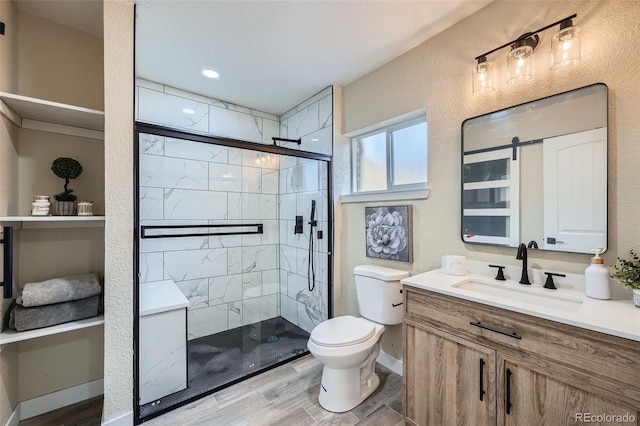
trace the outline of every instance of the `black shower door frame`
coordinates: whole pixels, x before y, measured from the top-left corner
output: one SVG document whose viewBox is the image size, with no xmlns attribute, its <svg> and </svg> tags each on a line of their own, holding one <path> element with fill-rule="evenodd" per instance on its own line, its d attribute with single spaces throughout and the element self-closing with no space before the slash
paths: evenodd
<svg viewBox="0 0 640 426">
<path fill-rule="evenodd" d="M 332 178 L 332 157 L 328 155 L 286 148 L 274 145 L 269 145 L 229 138 L 217 137 L 200 133 L 186 132 L 162 126 L 139 122 L 135 122 L 134 129 L 134 162 L 133 166 L 134 182 L 133 200 L 134 212 L 134 229 L 133 236 L 134 248 L 133 271 L 133 305 L 134 385 L 133 393 L 134 421 L 136 425 L 212 394 L 220 390 L 309 354 L 308 350 L 288 359 L 220 386 L 216 387 L 159 411 L 141 418 L 140 414 L 139 393 L 140 356 L 139 337 L 139 289 L 140 243 L 141 229 L 139 216 L 140 212 L 139 197 L 140 172 L 139 167 L 139 144 L 140 134 L 148 134 L 205 143 L 282 155 L 293 157 L 323 161 L 327 164 L 327 213 L 328 223 L 327 242 L 328 282 L 327 301 L 328 319 L 333 317 L 333 246 L 334 236 L 333 213 Z"/>
</svg>

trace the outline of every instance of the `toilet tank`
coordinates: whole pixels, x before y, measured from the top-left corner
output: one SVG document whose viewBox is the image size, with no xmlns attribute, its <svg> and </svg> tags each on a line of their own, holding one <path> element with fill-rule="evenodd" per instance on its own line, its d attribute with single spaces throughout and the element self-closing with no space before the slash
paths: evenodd
<svg viewBox="0 0 640 426">
<path fill-rule="evenodd" d="M 403 316 L 402 295 L 401 291 L 402 287 L 400 280 L 409 276 L 409 272 L 389 268 L 372 265 L 362 265 L 354 267 L 354 273 L 359 312 L 361 316 L 365 318 L 380 324 L 392 325 L 402 323 Z"/>
</svg>

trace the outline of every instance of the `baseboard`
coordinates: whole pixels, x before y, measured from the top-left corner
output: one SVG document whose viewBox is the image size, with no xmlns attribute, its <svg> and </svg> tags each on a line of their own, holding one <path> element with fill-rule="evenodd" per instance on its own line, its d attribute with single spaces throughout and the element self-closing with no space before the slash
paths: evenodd
<svg viewBox="0 0 640 426">
<path fill-rule="evenodd" d="M 5 424 L 5 426 L 18 426 L 18 425 L 20 421 L 20 405 L 19 402 L 7 420 Z"/>
<path fill-rule="evenodd" d="M 403 365 L 402 361 L 395 358 L 382 351 L 381 350 L 376 360 L 378 363 L 389 369 L 398 375 L 402 376 L 403 372 Z"/>
<path fill-rule="evenodd" d="M 54 410 L 86 400 L 103 394 L 104 383 L 103 379 L 99 379 L 93 381 L 69 388 L 54 392 L 35 398 L 23 401 L 18 404 L 19 408 L 19 420 L 25 420 Z"/>
<path fill-rule="evenodd" d="M 133 411 L 129 411 L 107 421 L 106 422 L 103 416 L 102 422 L 102 426 L 132 426 L 134 423 L 134 415 Z"/>
</svg>

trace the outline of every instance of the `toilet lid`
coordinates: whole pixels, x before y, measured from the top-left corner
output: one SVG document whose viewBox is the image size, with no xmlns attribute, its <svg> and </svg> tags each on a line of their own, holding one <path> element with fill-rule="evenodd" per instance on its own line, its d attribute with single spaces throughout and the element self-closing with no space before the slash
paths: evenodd
<svg viewBox="0 0 640 426">
<path fill-rule="evenodd" d="M 375 334 L 375 329 L 374 325 L 362 319 L 347 315 L 330 319 L 320 324 L 313 329 L 310 337 L 312 341 L 318 345 L 325 346 L 344 346 L 353 345 L 365 341 Z"/>
</svg>

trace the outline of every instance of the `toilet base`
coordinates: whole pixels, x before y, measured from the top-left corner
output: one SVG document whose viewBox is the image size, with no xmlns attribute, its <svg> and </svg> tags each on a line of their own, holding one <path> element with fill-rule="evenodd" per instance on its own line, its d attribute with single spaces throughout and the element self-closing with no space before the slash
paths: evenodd
<svg viewBox="0 0 640 426">
<path fill-rule="evenodd" d="M 346 412 L 356 407 L 361 403 L 376 390 L 380 382 L 379 378 L 376 373 L 371 373 L 366 381 L 361 384 L 361 366 L 347 369 L 333 369 L 325 366 L 323 370 L 322 378 L 319 395 L 319 403 L 325 409 L 332 412 Z"/>
</svg>

